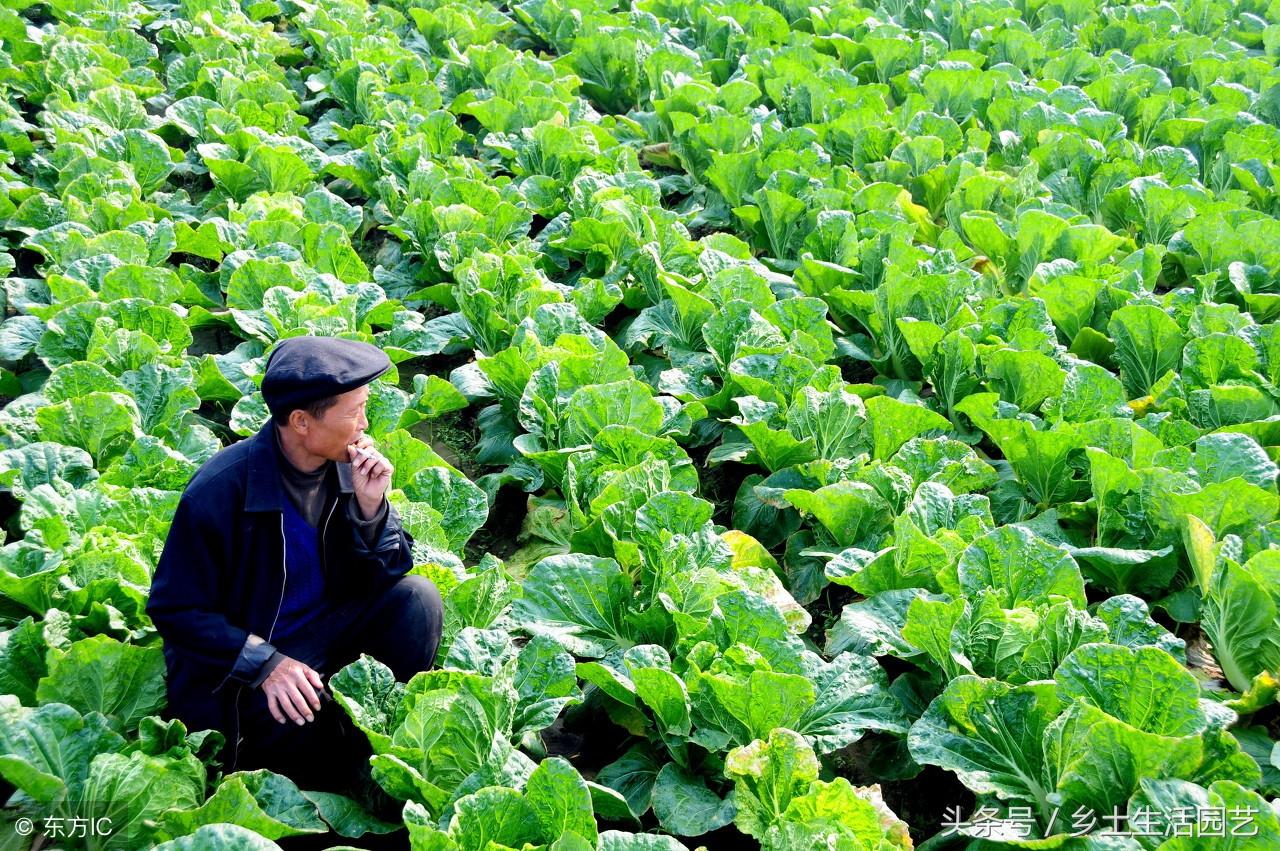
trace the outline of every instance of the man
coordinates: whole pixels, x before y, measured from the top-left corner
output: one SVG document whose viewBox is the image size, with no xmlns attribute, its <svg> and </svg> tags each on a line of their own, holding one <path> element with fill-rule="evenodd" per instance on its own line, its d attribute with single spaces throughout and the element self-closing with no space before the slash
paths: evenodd
<svg viewBox="0 0 1280 851">
<path fill-rule="evenodd" d="M 193 730 L 215 728 L 228 736 L 222 759 L 227 771 L 264 767 L 288 775 L 303 788 L 339 788 L 368 765 L 368 743 L 325 689 L 324 679 L 364 652 L 387 664 L 402 682 L 432 665 L 440 639 L 442 608 L 438 591 L 425 577 L 409 576 L 412 541 L 386 497 L 394 469 L 364 434 L 369 383 L 390 368 L 390 360 L 377 346 L 339 338 L 299 337 L 282 340 L 269 356 L 260 388 L 272 417 L 255 436 L 220 450 L 196 472 L 179 501 L 153 581 L 147 610 L 164 641 L 170 713 Z"/>
</svg>

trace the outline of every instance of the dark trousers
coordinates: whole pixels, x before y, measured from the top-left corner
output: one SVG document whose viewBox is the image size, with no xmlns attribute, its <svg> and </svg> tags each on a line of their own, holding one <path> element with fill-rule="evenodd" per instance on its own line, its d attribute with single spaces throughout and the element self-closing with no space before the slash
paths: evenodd
<svg viewBox="0 0 1280 851">
<path fill-rule="evenodd" d="M 432 666 L 440 640 L 444 612 L 436 586 L 427 578 L 410 574 L 379 595 L 342 602 L 275 645 L 278 651 L 312 667 L 327 681 L 332 675 L 364 653 L 387 665 L 401 683 Z M 300 726 L 289 720 L 282 724 L 271 716 L 264 691 L 260 687 L 242 696 L 241 713 L 242 742 L 236 768 L 240 770 L 266 768 L 289 777 L 304 790 L 345 791 L 363 783 L 368 776 L 368 758 L 372 754 L 365 734 L 353 725 L 343 709 L 327 693 L 321 696 L 321 710 L 313 713 L 315 720 Z"/>
</svg>

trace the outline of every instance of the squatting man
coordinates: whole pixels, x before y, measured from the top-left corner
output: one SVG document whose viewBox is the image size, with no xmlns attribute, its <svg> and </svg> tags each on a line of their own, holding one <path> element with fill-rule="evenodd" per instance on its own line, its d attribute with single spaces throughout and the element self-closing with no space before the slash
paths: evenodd
<svg viewBox="0 0 1280 851">
<path fill-rule="evenodd" d="M 365 652 L 390 667 L 401 682 L 432 666 L 439 643 L 443 617 L 439 592 L 429 580 L 410 573 L 412 540 L 386 496 L 394 469 L 365 433 L 369 383 L 391 368 L 390 360 L 378 347 L 354 340 L 307 336 L 280 341 L 267 360 L 260 391 L 272 416 L 256 435 L 220 450 L 197 471 L 180 498 L 154 578 L 147 610 L 164 641 L 170 713 L 192 730 L 217 729 L 227 737 L 221 760 L 227 771 L 267 768 L 288 776 L 305 789 L 336 789 L 368 769 L 369 745 L 328 693 L 325 679 Z"/>
</svg>

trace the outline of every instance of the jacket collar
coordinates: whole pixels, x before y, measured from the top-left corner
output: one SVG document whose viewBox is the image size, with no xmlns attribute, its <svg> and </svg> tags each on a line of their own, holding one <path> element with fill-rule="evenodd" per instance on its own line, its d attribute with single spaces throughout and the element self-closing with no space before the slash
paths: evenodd
<svg viewBox="0 0 1280 851">
<path fill-rule="evenodd" d="M 281 481 L 281 464 L 289 463 L 278 448 L 274 432 L 276 425 L 269 418 L 262 428 L 251 438 L 248 453 L 248 470 L 244 507 L 246 511 L 283 511 L 283 489 Z M 335 462 L 340 493 L 354 492 L 350 462 Z"/>
</svg>

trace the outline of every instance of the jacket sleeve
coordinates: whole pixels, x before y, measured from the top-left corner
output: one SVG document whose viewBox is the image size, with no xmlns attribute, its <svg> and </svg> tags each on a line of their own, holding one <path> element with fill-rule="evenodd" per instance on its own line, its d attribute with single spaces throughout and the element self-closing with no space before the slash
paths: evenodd
<svg viewBox="0 0 1280 851">
<path fill-rule="evenodd" d="M 377 578 L 390 581 L 405 575 L 413 568 L 413 561 L 411 549 L 413 539 L 402 527 L 401 519 L 384 495 L 383 506 L 372 521 L 364 522 L 359 517 L 359 508 L 353 498 L 348 505 L 348 515 L 352 522 L 352 544 L 356 558 L 361 566 L 361 572 L 367 577 L 371 574 Z M 381 531 L 370 542 L 362 531 L 362 526 L 376 525 L 383 514 Z"/>
<path fill-rule="evenodd" d="M 224 672 L 219 688 L 230 678 L 246 683 L 254 682 L 261 667 L 274 654 L 275 648 L 260 637 L 232 624 L 213 607 L 220 598 L 222 577 L 227 569 L 229 541 L 224 529 L 189 493 L 184 493 L 175 512 L 160 559 L 154 574 L 146 610 L 164 641 L 189 656 Z"/>
<path fill-rule="evenodd" d="M 389 501 L 384 497 L 382 503 L 374 517 L 368 520 L 363 519 L 354 498 L 349 504 L 349 516 L 366 547 L 371 550 L 376 547 L 389 511 Z"/>
</svg>

